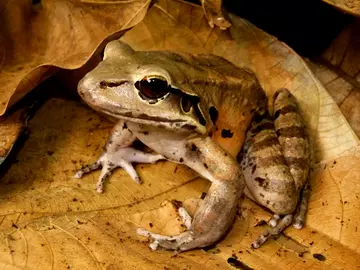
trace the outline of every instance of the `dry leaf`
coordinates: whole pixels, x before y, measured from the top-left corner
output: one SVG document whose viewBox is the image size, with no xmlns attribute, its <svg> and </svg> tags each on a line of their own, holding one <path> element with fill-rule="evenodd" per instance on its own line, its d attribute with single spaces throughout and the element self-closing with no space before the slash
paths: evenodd
<svg viewBox="0 0 360 270">
<path fill-rule="evenodd" d="M 49 77 L 60 68 L 73 69 L 81 67 L 91 56 L 107 36 L 115 34 L 132 27 L 142 20 L 146 13 L 151 0 L 109 1 L 47 0 L 40 1 L 40 4 L 31 4 L 37 1 L 19 0 L 6 0 L 0 2 L 0 22 L 1 26 L 0 33 L 0 82 L 1 86 L 0 93 L 0 116 L 4 113 L 7 107 L 15 103 L 42 81 Z"/>
<path fill-rule="evenodd" d="M 22 115 L 23 111 L 22 109 L 16 111 L 9 116 L 8 117 L 0 116 L 0 166 L 9 154 L 12 149 L 17 138 L 18 138 L 22 131 L 24 127 L 24 120 Z"/>
<path fill-rule="evenodd" d="M 360 88 L 357 87 L 359 83 L 354 83 L 354 79 L 349 79 L 349 76 L 344 75 L 344 73 L 337 70 L 332 69 L 330 65 L 323 65 L 317 62 L 312 62 L 308 61 L 309 66 L 320 81 L 324 85 L 339 107 L 340 107 L 341 111 L 358 137 L 360 137 Z"/>
<path fill-rule="evenodd" d="M 199 269 L 230 268 L 230 264 L 241 269 L 355 269 L 360 263 L 360 232 L 357 227 L 360 222 L 359 211 L 360 182 L 358 140 L 332 99 L 301 58 L 285 45 L 243 20 L 233 17 L 232 38 L 228 32 L 209 28 L 201 8 L 175 1 L 162 1 L 151 8 L 144 20 L 131 30 L 122 38 L 136 49 L 171 49 L 202 53 L 213 53 L 225 57 L 236 64 L 254 69 L 267 93 L 271 95 L 275 89 L 285 86 L 291 89 L 298 99 L 309 126 L 314 144 L 317 165 L 311 178 L 312 193 L 306 226 L 303 230 L 288 229 L 278 239 L 269 241 L 260 249 L 252 250 L 249 245 L 264 229 L 260 221 L 269 219 L 271 214 L 246 198 L 240 202 L 241 208 L 231 231 L 216 247 L 216 251 L 195 250 L 172 257 L 169 251 L 149 251 L 148 240 L 135 234 L 137 226 L 145 227 L 156 232 L 174 234 L 182 229 L 175 210 L 169 202 L 174 199 L 184 202 L 185 206 L 193 210 L 202 195 L 209 188 L 209 181 L 195 177 L 189 168 L 168 162 L 160 162 L 155 165 L 139 165 L 135 167 L 145 183 L 141 185 L 134 183 L 123 170 L 117 170 L 111 177 L 104 194 L 96 194 L 95 185 L 99 172 L 93 173 L 80 180 L 72 179 L 73 172 L 82 165 L 97 160 L 112 124 L 101 118 L 90 109 L 78 103 L 56 99 L 49 100 L 29 124 L 31 134 L 17 158 L 18 162 L 13 164 L 2 180 L 2 191 L 0 197 L 1 234 L 0 247 L 0 266 L 10 268 L 21 268 L 136 269 Z"/>
<path fill-rule="evenodd" d="M 331 5 L 348 13 L 358 16 L 360 16 L 360 1 L 358 0 L 322 0 L 325 2 Z"/>
<path fill-rule="evenodd" d="M 332 43 L 327 50 L 323 53 L 322 58 L 331 65 L 339 71 L 350 77 L 349 80 L 353 78 L 354 82 L 360 85 L 360 19 L 358 19 L 344 29 Z"/>
</svg>

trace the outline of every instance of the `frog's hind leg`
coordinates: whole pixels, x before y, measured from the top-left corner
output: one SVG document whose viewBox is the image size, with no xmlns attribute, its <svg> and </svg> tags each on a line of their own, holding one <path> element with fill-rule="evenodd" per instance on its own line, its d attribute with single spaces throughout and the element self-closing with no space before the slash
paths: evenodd
<svg viewBox="0 0 360 270">
<path fill-rule="evenodd" d="M 297 207 L 297 211 L 294 217 L 293 214 L 285 215 L 282 219 L 278 214 L 274 214 L 272 218 L 269 222 L 269 226 L 273 227 L 263 232 L 252 244 L 253 247 L 256 248 L 260 247 L 264 242 L 266 242 L 269 237 L 275 236 L 281 233 L 285 229 L 292 224 L 295 229 L 302 229 L 303 225 L 304 225 L 305 217 L 307 210 L 308 203 L 310 195 L 311 189 L 309 182 L 307 181 L 302 191 L 302 195 L 299 203 Z"/>
<path fill-rule="evenodd" d="M 278 223 L 275 227 L 271 228 L 270 228 L 265 231 L 252 243 L 252 247 L 255 248 L 259 248 L 263 243 L 267 241 L 267 239 L 273 236 L 277 236 L 278 235 L 285 229 L 289 226 L 290 226 L 293 220 L 293 215 L 291 214 L 289 215 L 285 215 Z"/>
<path fill-rule="evenodd" d="M 304 225 L 305 217 L 307 211 L 309 199 L 310 198 L 311 188 L 309 182 L 310 181 L 307 181 L 302 191 L 301 201 L 300 201 L 297 212 L 294 219 L 293 226 L 296 229 L 302 229 L 303 225 Z"/>
<path fill-rule="evenodd" d="M 154 233 L 142 228 L 140 228 L 136 230 L 138 234 L 146 237 L 150 237 L 154 240 L 153 241 L 149 246 L 152 250 L 156 250 L 160 244 L 162 242 L 179 243 L 183 243 L 185 238 L 187 238 L 191 239 L 191 236 L 188 231 L 185 232 L 175 236 L 168 236 L 155 233 Z M 179 215 L 180 216 L 185 227 L 189 230 L 191 226 L 192 221 L 192 217 L 190 215 L 184 207 L 179 207 L 178 211 Z"/>
<path fill-rule="evenodd" d="M 103 192 L 103 186 L 105 181 L 111 174 L 115 168 L 120 167 L 124 169 L 134 181 L 140 184 L 141 182 L 140 178 L 131 163 L 153 163 L 166 157 L 158 154 L 145 153 L 139 150 L 129 147 L 136 139 L 132 132 L 128 129 L 125 121 L 119 121 L 115 126 L 106 144 L 104 151 L 100 157 L 96 162 L 81 169 L 73 176 L 76 178 L 80 178 L 85 174 L 98 169 L 102 167 L 101 173 L 97 182 L 96 187 L 97 192 Z"/>
<path fill-rule="evenodd" d="M 156 248 L 159 246 L 179 252 L 211 245 L 220 239 L 228 230 L 235 219 L 238 201 L 244 189 L 244 181 L 242 172 L 236 160 L 225 151 L 209 137 L 196 137 L 183 141 L 179 141 L 177 148 L 183 161 L 182 163 L 188 166 L 205 178 L 212 182 L 206 196 L 195 211 L 193 219 L 184 211 L 180 214 L 185 220 L 184 224 L 188 227 L 188 230 L 176 236 L 166 236 L 155 234 L 142 230 L 138 231 L 139 234 L 152 237 L 155 241 L 150 248 Z"/>
</svg>

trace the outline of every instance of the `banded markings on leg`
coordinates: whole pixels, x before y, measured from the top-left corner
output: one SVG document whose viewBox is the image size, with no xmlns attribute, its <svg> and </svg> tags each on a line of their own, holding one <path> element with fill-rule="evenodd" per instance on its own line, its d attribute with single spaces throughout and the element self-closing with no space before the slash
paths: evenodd
<svg viewBox="0 0 360 270">
<path fill-rule="evenodd" d="M 274 120 L 268 115 L 265 117 L 255 118 L 255 122 L 248 133 L 244 147 L 241 164 L 243 168 L 247 186 L 251 192 L 256 201 L 273 211 L 276 214 L 286 215 L 277 223 L 274 219 L 270 220 L 274 228 L 263 233 L 254 243 L 254 247 L 260 246 L 267 238 L 280 232 L 291 224 L 298 201 L 298 196 L 307 179 L 308 175 L 310 159 L 309 152 L 309 143 L 302 117 L 300 116 L 295 98 L 291 94 L 287 89 L 280 89 L 275 93 L 273 102 Z M 301 227 L 304 221 L 306 211 L 309 191 L 306 183 L 294 226 Z"/>
</svg>

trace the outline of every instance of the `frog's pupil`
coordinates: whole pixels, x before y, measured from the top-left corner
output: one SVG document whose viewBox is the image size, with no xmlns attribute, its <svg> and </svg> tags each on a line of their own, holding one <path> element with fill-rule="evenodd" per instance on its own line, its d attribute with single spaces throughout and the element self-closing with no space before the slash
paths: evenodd
<svg viewBox="0 0 360 270">
<path fill-rule="evenodd" d="M 167 94 L 169 91 L 168 85 L 166 81 L 161 79 L 155 78 L 145 78 L 138 82 L 135 83 L 135 87 L 146 97 L 152 99 L 160 98 Z"/>
</svg>

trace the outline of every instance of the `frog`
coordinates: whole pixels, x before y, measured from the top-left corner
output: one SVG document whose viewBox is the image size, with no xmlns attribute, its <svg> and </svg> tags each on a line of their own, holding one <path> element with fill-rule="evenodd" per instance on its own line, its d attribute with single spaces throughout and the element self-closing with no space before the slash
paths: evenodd
<svg viewBox="0 0 360 270">
<path fill-rule="evenodd" d="M 220 240 L 229 230 L 235 219 L 238 203 L 243 192 L 256 202 L 259 192 L 280 205 L 274 210 L 275 215 L 292 214 L 287 211 L 279 211 L 289 200 L 294 200 L 293 205 L 297 205 L 299 190 L 295 188 L 288 188 L 287 193 L 280 193 L 285 199 L 271 197 L 271 191 L 263 194 L 263 189 L 275 189 L 277 185 L 267 187 L 251 184 L 263 175 L 249 173 L 256 162 L 261 169 L 261 162 L 255 158 L 257 152 L 252 150 L 257 146 L 253 142 L 254 121 L 260 124 L 268 118 L 268 99 L 256 76 L 251 70 L 238 67 L 224 58 L 210 54 L 193 54 L 177 51 L 137 51 L 121 40 L 113 40 L 106 45 L 102 61 L 95 68 L 85 75 L 78 85 L 78 92 L 82 99 L 93 109 L 117 120 L 100 157 L 96 162 L 81 169 L 74 176 L 79 179 L 85 174 L 102 167 L 96 187 L 97 192 L 104 192 L 104 182 L 116 168 L 122 167 L 137 184 L 142 182 L 133 165 L 135 163 L 153 163 L 164 160 L 187 166 L 204 178 L 210 181 L 211 185 L 202 202 L 191 217 L 183 206 L 178 208 L 179 214 L 183 220 L 186 230 L 178 235 L 172 236 L 162 235 L 139 228 L 137 232 L 141 235 L 151 237 L 154 241 L 149 245 L 153 249 L 160 247 L 178 252 L 209 246 Z M 132 147 L 137 139 L 154 152 L 148 153 Z M 265 241 L 272 232 L 262 234 L 257 242 Z M 276 100 L 285 95 L 278 94 Z M 280 230 L 277 223 L 274 230 Z M 286 207 L 292 211 L 293 207 Z"/>
</svg>

